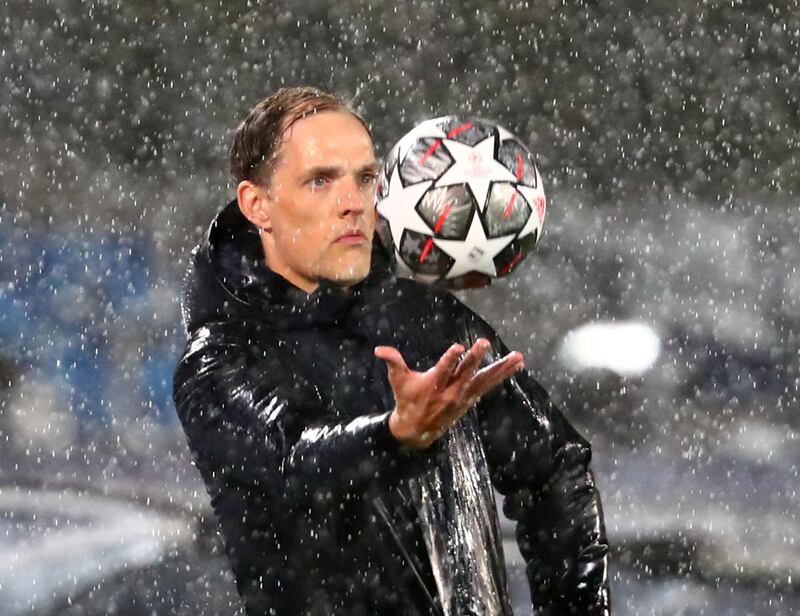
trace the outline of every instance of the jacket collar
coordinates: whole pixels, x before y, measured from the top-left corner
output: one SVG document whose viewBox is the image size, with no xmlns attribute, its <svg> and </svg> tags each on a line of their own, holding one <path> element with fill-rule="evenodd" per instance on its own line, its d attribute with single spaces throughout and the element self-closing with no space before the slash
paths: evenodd
<svg viewBox="0 0 800 616">
<path fill-rule="evenodd" d="M 394 283 L 390 259 L 378 236 L 373 236 L 371 269 L 366 279 L 348 289 L 324 279 L 313 293 L 308 294 L 268 268 L 266 264 L 257 228 L 241 214 L 236 200 L 231 200 L 213 219 L 202 242 L 192 250 L 192 257 L 183 282 L 181 302 L 184 324 L 188 333 L 212 320 L 251 319 L 267 323 L 277 329 L 301 329 L 337 321 L 347 314 L 355 304 L 363 304 L 366 295 L 386 292 L 386 286 Z"/>
</svg>

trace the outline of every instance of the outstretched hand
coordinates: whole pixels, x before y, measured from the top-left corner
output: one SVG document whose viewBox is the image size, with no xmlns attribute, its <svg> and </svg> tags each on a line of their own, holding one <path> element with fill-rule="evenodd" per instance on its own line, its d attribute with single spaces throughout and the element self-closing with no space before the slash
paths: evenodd
<svg viewBox="0 0 800 616">
<path fill-rule="evenodd" d="M 394 392 L 396 406 L 389 418 L 389 426 L 392 433 L 399 441 L 417 448 L 425 448 L 435 441 L 485 394 L 524 367 L 523 356 L 518 352 L 512 352 L 479 370 L 478 366 L 490 347 L 490 343 L 481 337 L 465 355 L 465 347 L 456 343 L 448 349 L 434 366 L 425 372 L 413 371 L 408 367 L 399 351 L 393 347 L 377 346 L 373 354 L 387 363 L 389 382 Z"/>
</svg>

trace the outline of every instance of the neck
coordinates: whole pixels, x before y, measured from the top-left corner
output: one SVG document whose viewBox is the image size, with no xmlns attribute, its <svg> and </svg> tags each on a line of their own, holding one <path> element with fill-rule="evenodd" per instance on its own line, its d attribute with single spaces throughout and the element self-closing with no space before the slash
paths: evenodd
<svg viewBox="0 0 800 616">
<path fill-rule="evenodd" d="M 284 267 L 275 267 L 270 263 L 269 259 L 266 259 L 266 264 L 272 271 L 285 279 L 294 286 L 300 289 L 310 295 L 318 288 L 319 283 L 314 281 L 309 280 L 297 275 L 296 273 L 289 269 Z"/>
<path fill-rule="evenodd" d="M 267 234 L 262 229 L 259 233 L 266 265 L 272 272 L 279 275 L 285 279 L 291 284 L 309 294 L 313 293 L 319 286 L 318 282 L 306 278 L 300 275 L 287 266 L 279 258 L 271 258 L 270 239 Z"/>
</svg>

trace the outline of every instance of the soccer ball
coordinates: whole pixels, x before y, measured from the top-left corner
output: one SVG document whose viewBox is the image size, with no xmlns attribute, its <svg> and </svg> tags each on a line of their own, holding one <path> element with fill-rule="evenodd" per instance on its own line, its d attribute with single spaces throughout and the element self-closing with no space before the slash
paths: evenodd
<svg viewBox="0 0 800 616">
<path fill-rule="evenodd" d="M 378 234 L 388 251 L 393 254 L 398 274 L 453 288 L 483 286 L 495 278 L 509 275 L 536 245 L 542 229 L 546 202 L 540 176 L 531 153 L 518 138 L 493 122 L 484 119 L 454 116 L 445 116 L 423 122 L 408 133 L 393 147 L 382 168 L 378 181 L 376 206 Z"/>
</svg>

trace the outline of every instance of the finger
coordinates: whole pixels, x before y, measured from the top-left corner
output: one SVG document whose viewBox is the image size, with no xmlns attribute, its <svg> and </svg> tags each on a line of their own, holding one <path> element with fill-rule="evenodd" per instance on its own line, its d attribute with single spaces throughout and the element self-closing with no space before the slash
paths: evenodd
<svg viewBox="0 0 800 616">
<path fill-rule="evenodd" d="M 512 352 L 501 359 L 478 371 L 467 386 L 468 396 L 473 397 L 475 396 L 480 397 L 498 385 L 512 376 L 518 371 L 524 367 L 524 359 L 521 353 L 517 352 Z"/>
<path fill-rule="evenodd" d="M 452 375 L 452 380 L 457 380 L 465 375 L 472 376 L 491 345 L 486 339 L 481 338 L 475 342 L 468 353 L 464 356 Z"/>
<path fill-rule="evenodd" d="M 374 350 L 374 356 L 386 362 L 390 380 L 402 373 L 409 370 L 400 352 L 395 348 L 388 346 L 377 346 Z"/>
<path fill-rule="evenodd" d="M 437 389 L 443 389 L 446 385 L 458 364 L 460 356 L 464 353 L 464 347 L 460 344 L 453 344 L 442 356 L 432 370 L 434 380 L 434 384 Z"/>
<path fill-rule="evenodd" d="M 516 352 L 512 352 L 499 360 L 480 370 L 476 373 L 474 381 L 477 386 L 483 390 L 490 389 L 508 378 L 524 367 L 524 359 L 521 353 Z"/>
</svg>

